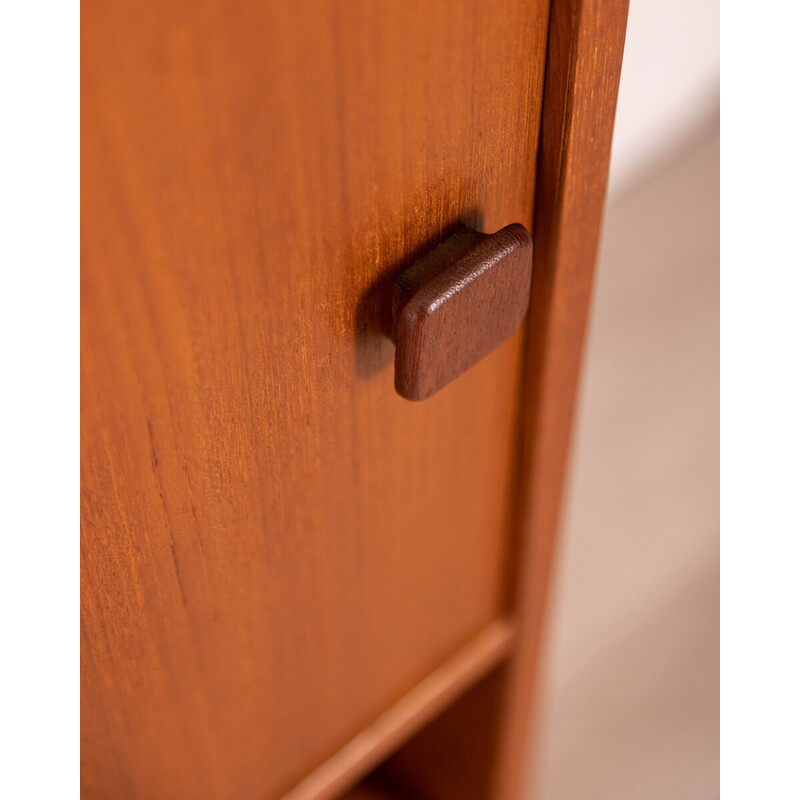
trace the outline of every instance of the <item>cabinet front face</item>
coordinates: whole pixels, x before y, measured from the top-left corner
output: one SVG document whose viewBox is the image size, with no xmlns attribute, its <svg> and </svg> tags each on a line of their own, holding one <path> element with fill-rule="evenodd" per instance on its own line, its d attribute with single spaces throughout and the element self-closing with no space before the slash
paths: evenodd
<svg viewBox="0 0 800 800">
<path fill-rule="evenodd" d="M 516 221 L 531 226 L 548 8 L 544 0 L 485 2 L 252 2 L 87 0 L 83 7 L 82 62 L 82 628 L 84 797 L 108 798 L 279 798 L 504 610 L 517 445 L 522 333 L 422 404 L 401 399 L 393 390 L 393 346 L 387 334 L 393 277 L 463 223 L 489 233 Z"/>
</svg>

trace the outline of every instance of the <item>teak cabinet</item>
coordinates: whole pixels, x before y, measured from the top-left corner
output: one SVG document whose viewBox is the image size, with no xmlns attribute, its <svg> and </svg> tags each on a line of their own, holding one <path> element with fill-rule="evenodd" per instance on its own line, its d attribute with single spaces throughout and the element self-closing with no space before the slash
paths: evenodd
<svg viewBox="0 0 800 800">
<path fill-rule="evenodd" d="M 627 5 L 625 0 L 392 1 L 86 0 L 82 16 L 82 791 L 84 798 L 227 800 L 317 800 L 340 797 L 519 798 L 523 787 L 537 653 L 607 169 Z M 489 234 L 516 222 L 532 233 L 533 273 L 527 322 L 480 362 L 423 402 L 409 402 L 394 391 L 392 280 L 464 225 Z"/>
</svg>

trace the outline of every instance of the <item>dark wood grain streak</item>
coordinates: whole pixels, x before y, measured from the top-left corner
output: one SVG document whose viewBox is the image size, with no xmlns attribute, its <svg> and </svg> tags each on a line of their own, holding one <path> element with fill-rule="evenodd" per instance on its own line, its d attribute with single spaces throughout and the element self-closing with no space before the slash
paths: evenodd
<svg viewBox="0 0 800 800">
<path fill-rule="evenodd" d="M 523 225 L 516 223 L 490 235 L 467 229 L 459 231 L 418 262 L 396 277 L 393 284 L 393 337 L 396 345 L 395 366 L 395 387 L 400 395 L 411 400 L 424 400 L 439 391 L 481 360 L 509 338 L 522 323 L 529 304 L 532 244 L 530 235 Z"/>
<path fill-rule="evenodd" d="M 519 644 L 507 666 L 495 671 L 405 747 L 384 767 L 390 779 L 406 787 L 409 793 L 445 800 L 520 800 L 532 745 L 530 735 L 542 636 L 578 377 L 606 187 L 611 141 L 625 34 L 628 0 L 553 0 L 548 41 L 548 60 L 537 175 L 533 274 L 521 422 L 521 449 L 514 556 L 510 565 L 509 606 L 521 619 Z"/>
</svg>

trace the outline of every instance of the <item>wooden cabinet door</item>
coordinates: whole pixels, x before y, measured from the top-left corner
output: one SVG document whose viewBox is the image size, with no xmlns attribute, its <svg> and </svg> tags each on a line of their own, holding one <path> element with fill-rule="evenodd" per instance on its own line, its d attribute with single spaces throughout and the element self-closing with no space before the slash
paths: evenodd
<svg viewBox="0 0 800 800">
<path fill-rule="evenodd" d="M 282 796 L 507 610 L 512 504 L 518 455 L 523 331 L 434 397 L 416 405 L 399 397 L 393 389 L 393 345 L 386 335 L 393 277 L 462 224 L 490 233 L 516 221 L 531 229 L 549 7 L 546 0 L 347 2 L 86 0 L 82 17 L 82 557 L 83 791 L 86 798 L 276 798 Z"/>
</svg>

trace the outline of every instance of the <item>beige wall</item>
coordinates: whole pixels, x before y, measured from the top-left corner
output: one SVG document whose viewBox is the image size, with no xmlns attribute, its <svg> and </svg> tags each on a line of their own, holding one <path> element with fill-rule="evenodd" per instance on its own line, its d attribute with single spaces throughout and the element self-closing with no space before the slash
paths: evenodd
<svg viewBox="0 0 800 800">
<path fill-rule="evenodd" d="M 608 205 L 598 268 L 545 660 L 544 718 L 535 787 L 543 800 L 705 800 L 718 796 L 719 528 L 719 305 L 718 132 L 715 125 L 699 132 L 671 162 L 630 187 Z"/>
<path fill-rule="evenodd" d="M 700 126 L 705 124 L 718 103 L 720 71 L 719 0 L 631 0 L 612 155 L 610 194 L 612 198 L 657 163 L 661 161 Z"/>
</svg>

